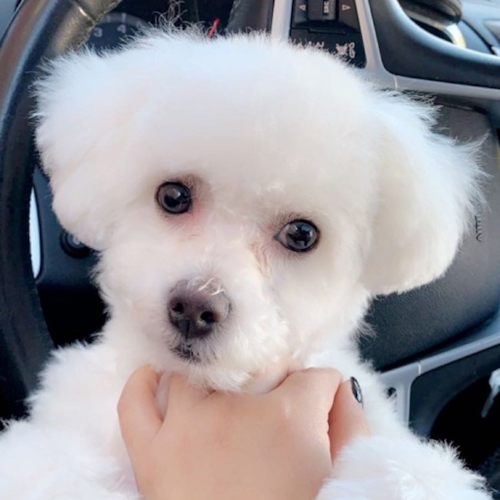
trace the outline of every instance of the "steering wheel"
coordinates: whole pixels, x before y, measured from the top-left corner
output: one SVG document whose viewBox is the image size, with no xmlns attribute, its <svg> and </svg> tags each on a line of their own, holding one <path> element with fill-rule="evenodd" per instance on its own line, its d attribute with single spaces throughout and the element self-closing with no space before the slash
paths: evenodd
<svg viewBox="0 0 500 500">
<path fill-rule="evenodd" d="M 23 415 L 23 399 L 37 386 L 37 374 L 53 346 L 40 306 L 30 260 L 28 221 L 30 195 L 36 154 L 33 145 L 33 125 L 29 118 L 33 103 L 30 87 L 36 77 L 40 63 L 82 45 L 100 19 L 119 4 L 120 0 L 23 0 L 0 48 L 0 206 L 0 396 L 5 415 Z M 494 135 L 485 140 L 485 169 L 490 175 L 486 192 L 489 208 L 477 214 L 474 227 L 450 273 L 436 283 L 405 295 L 386 298 L 376 304 L 369 318 L 380 334 L 375 340 L 365 340 L 362 346 L 366 356 L 374 360 L 377 367 L 387 368 L 417 358 L 430 349 L 452 340 L 494 316 L 500 303 L 500 176 L 495 158 L 496 148 Z M 444 114 L 447 119 L 443 125 L 467 139 L 490 127 L 489 120 L 500 124 L 500 59 L 455 47 L 424 32 L 407 17 L 396 0 L 357 0 L 346 3 L 357 11 L 366 57 L 366 68 L 383 86 L 431 93 L 439 96 L 439 102 L 451 107 Z M 276 36 L 289 37 L 293 7 L 291 0 L 239 0 L 233 7 L 229 29 L 235 31 L 251 28 L 269 30 Z M 469 115 L 462 109 L 464 105 L 481 110 L 479 114 Z M 452 130 L 459 120 L 463 128 Z"/>
</svg>

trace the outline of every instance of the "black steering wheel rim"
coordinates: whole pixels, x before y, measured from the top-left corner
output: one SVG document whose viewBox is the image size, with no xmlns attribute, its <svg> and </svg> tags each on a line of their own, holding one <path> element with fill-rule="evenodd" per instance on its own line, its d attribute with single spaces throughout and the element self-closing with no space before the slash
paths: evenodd
<svg viewBox="0 0 500 500">
<path fill-rule="evenodd" d="M 1 416 L 24 415 L 24 399 L 36 387 L 38 374 L 53 345 L 43 317 L 31 265 L 29 238 L 29 202 L 32 185 L 33 170 L 36 156 L 33 141 L 33 126 L 30 116 L 33 105 L 31 86 L 37 74 L 37 69 L 43 60 L 55 57 L 70 49 L 78 48 L 87 40 L 93 28 L 102 16 L 117 6 L 121 0 L 25 0 L 21 4 L 0 48 L 0 67 L 2 71 L 0 82 L 0 204 L 2 208 L 0 220 L 0 394 L 2 399 L 0 406 L 7 414 Z"/>
</svg>

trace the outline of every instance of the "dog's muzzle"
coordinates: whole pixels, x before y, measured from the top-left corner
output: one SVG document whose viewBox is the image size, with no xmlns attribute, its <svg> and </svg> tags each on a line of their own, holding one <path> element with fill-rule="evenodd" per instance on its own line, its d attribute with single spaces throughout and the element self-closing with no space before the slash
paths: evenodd
<svg viewBox="0 0 500 500">
<path fill-rule="evenodd" d="M 190 340 L 202 338 L 209 336 L 214 330 L 218 326 L 225 321 L 229 314 L 231 306 L 230 300 L 224 292 L 212 282 L 199 287 L 194 286 L 191 282 L 185 281 L 181 281 L 172 289 L 168 306 L 169 321 L 185 340 Z"/>
</svg>

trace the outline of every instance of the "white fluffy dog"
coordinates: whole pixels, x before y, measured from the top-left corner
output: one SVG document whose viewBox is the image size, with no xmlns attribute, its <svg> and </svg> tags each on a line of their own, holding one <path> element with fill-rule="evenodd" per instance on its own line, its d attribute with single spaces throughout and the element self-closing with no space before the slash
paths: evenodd
<svg viewBox="0 0 500 500">
<path fill-rule="evenodd" d="M 372 297 L 416 288 L 442 275 L 453 260 L 478 193 L 478 170 L 470 149 L 431 132 L 433 120 L 430 108 L 395 94 L 378 91 L 343 63 L 320 51 L 293 46 L 261 36 L 238 36 L 208 40 L 199 33 L 151 32 L 121 50 L 107 54 L 77 53 L 56 61 L 38 87 L 37 143 L 54 192 L 54 209 L 64 227 L 101 254 L 96 277 L 109 309 L 109 319 L 97 343 L 58 350 L 44 371 L 40 390 L 32 396 L 30 418 L 12 423 L 0 438 L 0 500 L 130 500 L 138 497 L 117 424 L 116 404 L 127 377 L 140 365 L 151 364 L 160 370 L 184 372 L 193 382 L 232 392 L 241 389 L 254 376 L 291 355 L 306 366 L 331 366 L 361 381 L 372 436 L 360 438 L 342 452 L 318 498 L 324 500 L 483 500 L 490 498 L 479 477 L 464 468 L 449 448 L 422 442 L 401 425 L 374 372 L 359 360 L 354 337 Z"/>
</svg>

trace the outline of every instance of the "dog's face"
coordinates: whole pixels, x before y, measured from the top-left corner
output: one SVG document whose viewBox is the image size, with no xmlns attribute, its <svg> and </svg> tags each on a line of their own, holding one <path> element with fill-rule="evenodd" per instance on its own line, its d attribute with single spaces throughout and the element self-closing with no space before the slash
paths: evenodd
<svg viewBox="0 0 500 500">
<path fill-rule="evenodd" d="M 158 351 L 167 350 L 193 370 L 235 377 L 238 382 L 251 373 L 290 353 L 301 354 L 325 332 L 344 330 L 366 300 L 367 294 L 359 282 L 374 196 L 374 183 L 366 150 L 336 148 L 335 138 L 347 126 L 339 122 L 339 130 L 334 130 L 319 153 L 313 137 L 322 135 L 322 124 L 301 125 L 290 112 L 280 124 L 267 124 L 251 106 L 245 118 L 238 110 L 238 101 L 224 103 L 232 109 L 225 115 L 216 117 L 218 104 L 207 110 L 206 98 L 202 91 L 194 98 L 195 108 L 212 117 L 201 131 L 195 129 L 204 116 L 192 116 L 188 122 L 168 114 L 155 112 L 159 103 L 152 100 L 148 123 L 134 133 L 134 153 L 129 150 L 120 160 L 144 171 L 133 179 L 133 202 L 127 203 L 110 236 L 100 266 L 100 280 L 115 315 L 127 317 L 138 326 L 137 331 L 154 340 Z M 158 137 L 154 130 L 172 130 L 166 137 Z M 331 158 L 334 168 L 331 172 L 324 163 L 324 157 Z M 306 140 L 313 151 L 302 148 L 301 140 Z M 354 126 L 348 133 L 362 137 Z"/>
<path fill-rule="evenodd" d="M 305 105 L 300 113 L 282 103 L 278 95 L 252 97 L 258 101 L 242 108 L 241 97 L 227 94 L 220 100 L 209 99 L 217 90 L 206 85 L 183 106 L 180 114 L 169 114 L 179 96 L 177 91 L 162 99 L 150 99 L 141 111 L 149 118 L 136 126 L 118 163 L 136 173 L 127 189 L 134 199 L 125 204 L 106 245 L 100 268 L 100 280 L 115 315 L 126 316 L 138 326 L 137 331 L 155 341 L 158 352 L 167 350 L 194 371 L 238 381 L 287 354 L 301 354 L 326 332 L 350 329 L 353 316 L 357 318 L 368 293 L 358 284 L 371 221 L 375 182 L 369 154 L 372 144 L 360 149 L 339 145 L 339 138 L 355 137 L 362 142 L 364 129 L 369 126 L 361 112 L 351 123 L 335 120 L 336 127 L 325 132 L 326 117 Z M 111 191 L 124 182 L 113 179 Z M 349 107 L 337 111 L 345 116 Z"/>
<path fill-rule="evenodd" d="M 64 227 L 102 253 L 98 270 L 99 282 L 114 321 L 155 364 L 185 371 L 215 387 L 230 389 L 240 386 L 252 374 L 288 355 L 303 357 L 322 346 L 328 336 L 344 336 L 356 327 L 371 295 L 405 290 L 426 283 L 444 272 L 454 255 L 474 192 L 475 167 L 468 153 L 429 133 L 428 110 L 399 97 L 378 94 L 348 69 L 323 53 L 291 47 L 261 38 L 238 38 L 208 42 L 196 36 L 157 35 L 106 59 L 90 53 L 59 62 L 39 87 L 39 125 L 36 138 L 54 191 L 54 207 Z"/>
</svg>

